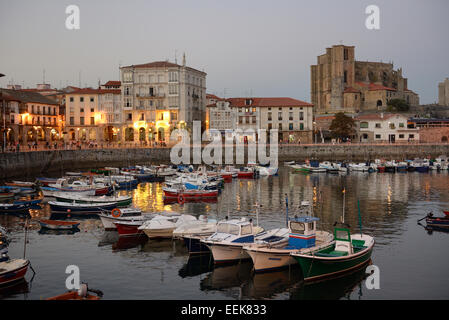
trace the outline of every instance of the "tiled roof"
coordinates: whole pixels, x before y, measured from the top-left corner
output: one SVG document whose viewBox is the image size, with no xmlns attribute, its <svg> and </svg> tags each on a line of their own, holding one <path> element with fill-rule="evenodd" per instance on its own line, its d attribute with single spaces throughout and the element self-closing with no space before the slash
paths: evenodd
<svg viewBox="0 0 449 320">
<path fill-rule="evenodd" d="M 352 87 L 347 87 L 346 89 L 345 87 L 344 93 L 360 93 L 360 91 Z"/>
<path fill-rule="evenodd" d="M 106 86 L 119 86 L 121 85 L 121 81 L 113 81 L 111 80 L 107 82 L 103 85 Z"/>
<path fill-rule="evenodd" d="M 68 95 L 87 94 L 105 94 L 109 93 L 116 94 L 121 94 L 121 90 L 117 89 L 97 89 L 87 88 L 83 88 L 69 93 L 66 94 Z"/>
<path fill-rule="evenodd" d="M 392 91 L 397 91 L 396 89 L 388 87 L 382 86 L 384 85 L 379 85 L 372 83 L 366 84 L 368 83 L 359 82 L 354 83 L 362 87 L 368 88 L 369 91 L 385 90 Z"/>
<path fill-rule="evenodd" d="M 18 101 L 26 103 L 32 103 L 30 102 L 45 104 L 58 105 L 58 102 L 39 93 L 32 91 L 15 90 L 9 89 L 0 89 L 2 92 L 3 97 L 4 97 L 9 100 L 16 101 Z"/>
<path fill-rule="evenodd" d="M 303 101 L 291 98 L 281 97 L 250 97 L 246 98 L 229 98 L 225 100 L 231 103 L 231 107 L 287 107 L 291 106 L 308 107 L 313 107 L 313 104 L 308 103 Z M 246 100 L 250 100 L 248 99 L 252 100 L 251 105 L 246 105 Z"/>
<path fill-rule="evenodd" d="M 214 99 L 219 100 L 222 99 L 217 96 L 212 94 L 206 94 L 206 99 Z"/>
</svg>

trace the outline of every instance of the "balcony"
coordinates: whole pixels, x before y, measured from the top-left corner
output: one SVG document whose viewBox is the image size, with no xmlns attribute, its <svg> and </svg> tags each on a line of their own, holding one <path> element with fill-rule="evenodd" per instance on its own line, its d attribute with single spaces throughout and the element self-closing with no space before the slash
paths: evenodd
<svg viewBox="0 0 449 320">
<path fill-rule="evenodd" d="M 141 98 L 152 98 L 150 99 L 159 98 L 165 98 L 165 93 L 155 93 L 151 94 L 149 93 L 146 93 L 142 94 L 136 94 L 136 97 Z"/>
</svg>

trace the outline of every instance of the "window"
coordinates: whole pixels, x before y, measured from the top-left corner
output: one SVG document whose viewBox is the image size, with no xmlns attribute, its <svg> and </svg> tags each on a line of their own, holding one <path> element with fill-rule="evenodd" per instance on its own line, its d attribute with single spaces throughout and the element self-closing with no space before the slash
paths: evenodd
<svg viewBox="0 0 449 320">
<path fill-rule="evenodd" d="M 399 138 L 402 139 L 404 138 L 404 134 L 399 134 Z"/>
<path fill-rule="evenodd" d="M 47 107 L 43 106 L 43 114 L 47 113 L 46 112 L 46 108 Z"/>
<path fill-rule="evenodd" d="M 293 120 L 293 112 L 289 112 L 289 119 L 290 121 Z"/>
<path fill-rule="evenodd" d="M 409 134 L 409 138 L 412 139 L 414 139 L 414 134 Z"/>
<path fill-rule="evenodd" d="M 245 225 L 241 227 L 241 235 L 243 235 L 252 234 L 252 230 L 251 225 Z"/>
<path fill-rule="evenodd" d="M 282 119 L 282 112 L 278 112 L 278 120 L 281 121 Z"/>
<path fill-rule="evenodd" d="M 404 123 L 399 123 L 399 127 L 402 128 L 404 128 Z"/>
<path fill-rule="evenodd" d="M 344 71 L 344 83 L 347 83 L 347 71 Z"/>
<path fill-rule="evenodd" d="M 80 117 L 80 125 L 84 125 L 84 117 Z"/>
<path fill-rule="evenodd" d="M 268 121 L 272 121 L 272 113 L 270 112 L 268 112 Z"/>
<path fill-rule="evenodd" d="M 305 229 L 305 225 L 303 223 L 299 222 L 291 221 L 290 224 L 290 226 L 292 233 L 300 234 L 304 234 Z"/>
<path fill-rule="evenodd" d="M 300 112 L 299 115 L 299 120 L 304 120 L 304 112 Z"/>
<path fill-rule="evenodd" d="M 381 128 L 381 123 L 376 123 L 375 126 L 375 128 Z"/>
<path fill-rule="evenodd" d="M 289 130 L 293 130 L 293 123 L 289 123 Z"/>
<path fill-rule="evenodd" d="M 141 121 L 145 120 L 144 119 L 144 113 L 141 113 L 140 120 Z"/>
<path fill-rule="evenodd" d="M 171 121 L 177 121 L 177 113 L 175 112 L 171 112 L 170 115 Z"/>
<path fill-rule="evenodd" d="M 304 130 L 304 124 L 302 123 L 300 123 L 300 130 Z"/>
<path fill-rule="evenodd" d="M 130 120 L 131 122 L 132 118 L 132 113 L 128 113 L 127 116 L 127 120 Z"/>
<path fill-rule="evenodd" d="M 368 128 L 368 122 L 361 122 L 360 124 L 360 128 Z"/>
<path fill-rule="evenodd" d="M 377 139 L 381 139 L 381 135 L 380 134 L 376 134 L 375 137 Z"/>
<path fill-rule="evenodd" d="M 279 131 L 282 131 L 282 123 L 280 123 L 279 126 Z"/>
<path fill-rule="evenodd" d="M 90 123 L 91 125 L 95 125 L 95 118 L 94 117 L 90 117 Z"/>
<path fill-rule="evenodd" d="M 390 129 L 395 129 L 395 124 L 394 123 L 390 123 L 389 126 Z"/>
<path fill-rule="evenodd" d="M 94 112 L 94 108 L 92 108 L 91 107 L 90 112 Z"/>
<path fill-rule="evenodd" d="M 344 60 L 348 60 L 348 50 L 346 47 L 344 50 Z"/>
<path fill-rule="evenodd" d="M 90 102 L 94 102 L 94 97 L 90 97 Z"/>
<path fill-rule="evenodd" d="M 70 125 L 74 125 L 74 117 L 70 117 Z"/>
<path fill-rule="evenodd" d="M 80 102 L 84 102 L 84 97 L 80 97 Z"/>
<path fill-rule="evenodd" d="M 70 97 L 69 101 L 72 102 L 74 102 L 74 98 L 72 97 Z"/>
</svg>

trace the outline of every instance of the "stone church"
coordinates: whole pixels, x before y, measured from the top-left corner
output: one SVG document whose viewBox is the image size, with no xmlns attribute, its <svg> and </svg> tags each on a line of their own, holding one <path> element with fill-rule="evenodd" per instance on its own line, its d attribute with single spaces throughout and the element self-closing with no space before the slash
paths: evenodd
<svg viewBox="0 0 449 320">
<path fill-rule="evenodd" d="M 346 112 L 350 113 L 382 111 L 386 110 L 388 101 L 392 99 L 402 99 L 412 106 L 419 105 L 419 95 L 408 89 L 407 78 L 403 77 L 401 68 L 394 70 L 392 63 L 355 61 L 355 46 L 335 45 L 330 48 L 326 48 L 326 53 L 317 57 L 317 64 L 311 66 L 311 102 L 315 105 L 315 113 L 325 113 Z"/>
</svg>

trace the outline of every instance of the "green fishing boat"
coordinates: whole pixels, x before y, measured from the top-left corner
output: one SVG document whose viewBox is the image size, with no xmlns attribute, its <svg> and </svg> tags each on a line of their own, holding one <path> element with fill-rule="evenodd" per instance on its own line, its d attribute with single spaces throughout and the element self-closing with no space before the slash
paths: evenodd
<svg viewBox="0 0 449 320">
<path fill-rule="evenodd" d="M 292 165 L 289 167 L 291 167 L 293 172 L 309 173 L 311 171 L 311 167 L 302 165 Z"/>
<path fill-rule="evenodd" d="M 348 272 L 356 270 L 366 265 L 370 262 L 373 249 L 375 243 L 374 238 L 361 232 L 357 234 L 351 234 L 350 230 L 348 225 L 344 223 L 344 205 L 342 223 L 335 223 L 334 234 L 335 243 L 324 249 L 312 252 L 292 252 L 291 255 L 298 262 L 301 267 L 305 281 L 313 281 L 336 277 Z M 359 214 L 360 232 L 361 230 L 361 219 L 359 210 Z"/>
</svg>

